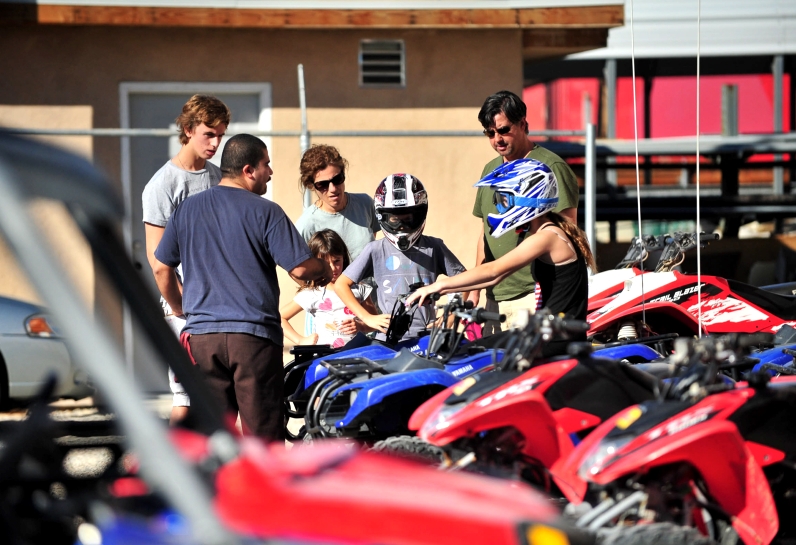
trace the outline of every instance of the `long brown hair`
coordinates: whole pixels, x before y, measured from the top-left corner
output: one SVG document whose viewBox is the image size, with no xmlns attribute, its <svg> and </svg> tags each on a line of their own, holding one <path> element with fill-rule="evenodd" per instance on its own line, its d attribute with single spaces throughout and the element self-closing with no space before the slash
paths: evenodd
<svg viewBox="0 0 796 545">
<path fill-rule="evenodd" d="M 325 229 L 315 233 L 308 242 L 309 248 L 313 257 L 323 260 L 329 256 L 341 256 L 343 260 L 343 271 L 350 265 L 351 260 L 349 252 L 345 243 L 338 233 L 330 229 Z M 299 287 L 299 291 L 315 288 L 314 282 L 310 281 Z"/>
<path fill-rule="evenodd" d="M 588 267 L 593 273 L 597 272 L 596 263 L 592 253 L 585 233 L 576 225 L 563 216 L 556 212 L 550 211 L 543 216 L 557 227 L 561 229 L 572 241 L 575 245 L 578 252 L 584 259 Z"/>
</svg>

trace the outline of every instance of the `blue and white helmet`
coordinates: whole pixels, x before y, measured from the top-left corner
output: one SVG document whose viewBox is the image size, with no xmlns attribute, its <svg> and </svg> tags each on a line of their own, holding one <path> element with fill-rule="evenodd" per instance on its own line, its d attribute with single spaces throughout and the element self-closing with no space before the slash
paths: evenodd
<svg viewBox="0 0 796 545">
<path fill-rule="evenodd" d="M 477 187 L 488 187 L 494 190 L 493 202 L 498 210 L 498 214 L 488 214 L 487 220 L 491 235 L 496 238 L 508 231 L 515 229 L 556 207 L 558 203 L 558 189 L 556 177 L 547 164 L 531 159 L 524 158 L 502 164 L 474 185 Z"/>
</svg>

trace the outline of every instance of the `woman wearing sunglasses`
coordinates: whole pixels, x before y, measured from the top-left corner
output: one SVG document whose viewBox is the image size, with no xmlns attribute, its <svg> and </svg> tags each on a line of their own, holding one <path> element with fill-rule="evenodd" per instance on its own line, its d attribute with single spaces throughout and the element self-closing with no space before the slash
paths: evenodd
<svg viewBox="0 0 796 545">
<path fill-rule="evenodd" d="M 365 246 L 375 238 L 374 234 L 380 230 L 379 224 L 376 218 L 372 198 L 366 194 L 345 192 L 346 171 L 348 164 L 335 147 L 327 145 L 314 145 L 304 153 L 300 165 L 300 183 L 302 188 L 315 192 L 316 199 L 313 205 L 305 209 L 296 223 L 297 229 L 307 242 L 318 230 L 330 229 L 339 234 L 350 251 L 352 260 L 357 257 Z"/>
<path fill-rule="evenodd" d="M 588 268 L 596 272 L 596 266 L 585 233 L 565 217 L 553 211 L 558 203 L 558 186 L 555 175 L 546 164 L 532 159 L 519 159 L 501 165 L 475 185 L 493 190 L 497 214 L 489 214 L 487 220 L 492 237 L 499 237 L 509 231 L 518 233 L 520 241 L 516 248 L 497 259 L 451 277 L 441 279 L 414 292 L 408 299 L 407 304 L 417 300 L 421 305 L 429 295 L 435 293 L 447 293 L 480 289 L 495 285 L 510 274 L 529 266 L 536 281 L 536 309 L 546 308 L 552 314 L 562 314 L 570 318 L 585 320 L 588 300 Z M 550 356 L 565 353 L 567 341 L 554 339 L 543 350 L 543 355 Z M 585 332 L 581 338 L 570 338 L 570 341 L 585 340 Z"/>
</svg>

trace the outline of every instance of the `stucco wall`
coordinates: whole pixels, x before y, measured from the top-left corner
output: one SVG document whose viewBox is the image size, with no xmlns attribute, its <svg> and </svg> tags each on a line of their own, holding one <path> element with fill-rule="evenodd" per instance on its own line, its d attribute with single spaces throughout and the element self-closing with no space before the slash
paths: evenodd
<svg viewBox="0 0 796 545">
<path fill-rule="evenodd" d="M 60 261 L 89 307 L 93 306 L 95 282 L 91 252 L 61 203 L 38 201 L 30 207 L 40 229 L 55 250 Z M 92 111 L 91 106 L 14 106 L 0 105 L 0 126 L 17 128 L 32 127 L 51 129 L 91 129 Z M 36 303 L 41 303 L 40 297 L 22 270 L 2 237 L 0 237 L 0 294 Z M 80 136 L 36 136 L 37 139 L 66 149 L 88 159 L 92 158 L 92 138 Z"/>
<path fill-rule="evenodd" d="M 290 31 L 160 28 L 38 27 L 4 27 L 1 42 L 16 53 L 0 58 L 5 84 L 0 87 L 0 105 L 90 106 L 94 128 L 119 127 L 119 83 L 128 82 L 196 81 L 205 82 L 268 82 L 272 84 L 274 130 L 298 130 L 300 126 L 296 66 L 304 64 L 310 130 L 480 130 L 476 116 L 484 97 L 500 89 L 522 90 L 521 34 L 518 30 Z M 381 178 L 393 172 L 408 172 L 420 177 L 430 192 L 430 209 L 427 232 L 442 238 L 467 266 L 472 266 L 479 223 L 471 216 L 474 183 L 493 152 L 484 138 L 379 138 L 314 138 L 312 142 L 336 144 L 350 163 L 348 191 L 372 193 Z M 358 84 L 358 51 L 360 39 L 404 39 L 406 50 L 406 89 L 361 89 Z M 299 149 L 298 138 L 273 138 L 271 152 L 274 170 L 273 197 L 294 220 L 301 212 L 301 198 L 297 188 Z M 118 138 L 94 138 L 94 162 L 120 186 L 120 146 Z M 292 297 L 293 285 L 283 287 L 283 297 Z M 31 117 L 30 127 L 39 123 Z"/>
</svg>

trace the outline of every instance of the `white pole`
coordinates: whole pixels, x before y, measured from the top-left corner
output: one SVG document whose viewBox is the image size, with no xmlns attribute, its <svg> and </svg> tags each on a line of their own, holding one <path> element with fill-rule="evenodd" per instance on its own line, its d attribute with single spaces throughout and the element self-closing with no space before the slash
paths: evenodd
<svg viewBox="0 0 796 545">
<path fill-rule="evenodd" d="M 301 122 L 300 147 L 301 155 L 310 147 L 310 138 L 308 129 L 307 116 L 306 98 L 304 76 L 303 64 L 298 64 L 298 71 L 299 103 L 300 104 Z M 312 205 L 312 192 L 304 188 L 303 195 L 303 207 L 307 208 Z"/>
<path fill-rule="evenodd" d="M 588 122 L 586 126 L 585 172 L 585 226 L 586 234 L 590 244 L 592 252 L 596 261 L 597 253 L 597 243 L 595 235 L 596 213 L 596 135 L 595 124 Z"/>
<path fill-rule="evenodd" d="M 772 63 L 773 83 L 773 108 L 774 112 L 773 127 L 773 132 L 777 134 L 782 133 L 783 129 L 782 117 L 783 113 L 783 90 L 784 68 L 784 59 L 783 55 L 776 55 Z M 776 196 L 784 194 L 784 168 L 779 166 L 774 168 L 773 173 L 773 192 Z M 782 155 L 776 154 L 773 160 L 778 161 L 782 159 Z"/>
</svg>

